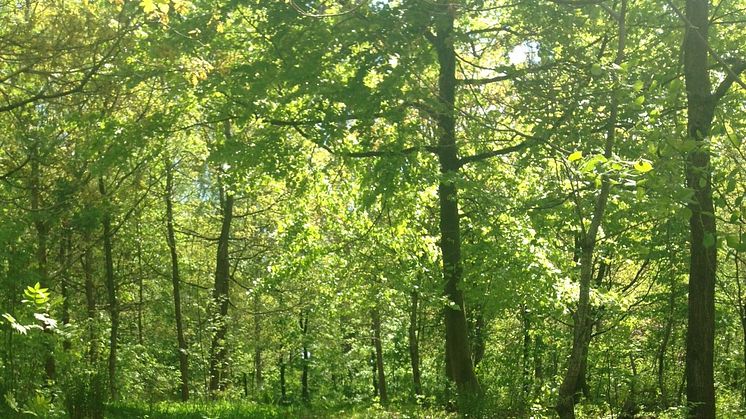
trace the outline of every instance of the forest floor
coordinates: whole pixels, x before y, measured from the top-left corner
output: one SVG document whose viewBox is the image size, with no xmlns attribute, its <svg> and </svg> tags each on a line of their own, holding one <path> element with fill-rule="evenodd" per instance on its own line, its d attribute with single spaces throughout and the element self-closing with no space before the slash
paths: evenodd
<svg viewBox="0 0 746 419">
<path fill-rule="evenodd" d="M 419 406 L 384 408 L 378 405 L 354 406 L 333 409 L 314 407 L 302 407 L 294 406 L 286 407 L 248 402 L 233 401 L 227 402 L 159 403 L 153 405 L 143 404 L 122 404 L 112 405 L 107 408 L 106 418 L 115 419 L 133 419 L 137 418 L 158 419 L 268 419 L 283 418 L 314 419 L 318 418 L 339 419 L 403 419 L 414 418 L 431 419 L 454 418 L 454 415 L 441 411 L 423 409 Z"/>
</svg>

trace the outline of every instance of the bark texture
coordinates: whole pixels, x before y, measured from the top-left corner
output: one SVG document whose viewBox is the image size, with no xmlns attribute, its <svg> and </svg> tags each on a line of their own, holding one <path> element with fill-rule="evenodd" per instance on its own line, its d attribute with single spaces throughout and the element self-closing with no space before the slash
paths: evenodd
<svg viewBox="0 0 746 419">
<path fill-rule="evenodd" d="M 481 388 L 474 370 L 469 342 L 467 322 L 461 285 L 462 273 L 460 219 L 458 205 L 458 189 L 455 182 L 460 168 L 456 138 L 455 100 L 456 86 L 456 57 L 453 43 L 455 10 L 453 5 L 446 2 L 440 2 L 435 19 L 436 33 L 430 38 L 436 51 L 439 69 L 438 84 L 438 109 L 436 117 L 439 134 L 437 152 L 441 174 L 441 179 L 439 184 L 440 246 L 442 255 L 444 294 L 448 298 L 449 306 L 445 308 L 446 350 L 446 366 L 448 378 L 456 384 L 460 398 L 465 398 L 472 402 L 480 396 Z"/>
<path fill-rule="evenodd" d="M 689 207 L 691 211 L 690 224 L 690 266 L 688 304 L 688 327 L 686 341 L 686 391 L 690 417 L 704 419 L 715 418 L 715 399 L 713 361 L 714 335 L 714 298 L 717 257 L 715 244 L 716 230 L 711 180 L 710 154 L 706 144 L 714 114 L 714 97 L 712 96 L 708 70 L 709 0 L 686 0 L 687 27 L 684 42 L 684 67 L 687 96 L 687 130 L 689 139 L 694 140 L 697 145 L 686 157 L 686 177 L 687 187 L 693 190 L 694 194 Z"/>
<path fill-rule="evenodd" d="M 186 402 L 189 398 L 189 378 L 188 355 L 188 349 L 184 335 L 183 322 L 181 304 L 181 280 L 180 276 L 178 255 L 174 228 L 173 205 L 173 171 L 172 164 L 168 159 L 165 161 L 166 179 L 165 204 L 166 204 L 167 238 L 171 261 L 171 274 L 174 304 L 175 323 L 177 338 L 179 363 L 181 386 L 180 384 L 181 400 Z"/>
</svg>

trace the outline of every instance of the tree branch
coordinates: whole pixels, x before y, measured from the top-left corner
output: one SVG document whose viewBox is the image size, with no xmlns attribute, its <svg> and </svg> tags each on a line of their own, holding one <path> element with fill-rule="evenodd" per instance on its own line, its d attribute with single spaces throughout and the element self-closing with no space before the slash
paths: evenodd
<svg viewBox="0 0 746 419">
<path fill-rule="evenodd" d="M 740 80 L 740 74 L 746 71 L 746 61 L 740 61 L 730 68 L 731 71 L 728 72 L 728 76 L 722 81 L 713 94 L 713 98 L 716 102 L 720 100 L 728 91 L 733 84 L 736 83 L 745 88 L 743 81 Z"/>
<path fill-rule="evenodd" d="M 574 107 L 565 110 L 556 120 L 547 134 L 543 137 L 529 136 L 522 142 L 515 145 L 496 150 L 476 154 L 459 159 L 458 166 L 460 168 L 469 163 L 485 160 L 494 157 L 522 150 L 536 144 L 543 143 L 553 136 L 558 129 L 561 123 L 571 115 L 574 109 Z"/>
</svg>

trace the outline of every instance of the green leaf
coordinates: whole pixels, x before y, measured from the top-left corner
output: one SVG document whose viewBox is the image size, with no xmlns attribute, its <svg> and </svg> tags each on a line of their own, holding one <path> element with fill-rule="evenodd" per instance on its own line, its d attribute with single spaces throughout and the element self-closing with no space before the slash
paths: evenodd
<svg viewBox="0 0 746 419">
<path fill-rule="evenodd" d="M 591 158 L 580 168 L 581 172 L 589 172 L 594 170 L 596 166 L 600 163 L 604 163 L 608 160 L 605 156 L 601 155 L 596 155 Z"/>
<path fill-rule="evenodd" d="M 601 65 L 597 63 L 595 64 L 593 64 L 590 71 L 592 75 L 597 77 L 602 75 L 603 73 L 603 69 Z"/>
<path fill-rule="evenodd" d="M 736 247 L 740 245 L 740 239 L 738 235 L 732 234 L 730 234 L 726 236 L 726 244 L 730 247 L 735 249 Z"/>
<path fill-rule="evenodd" d="M 650 162 L 641 160 L 636 163 L 635 162 L 634 169 L 641 173 L 646 173 L 652 170 L 653 168 L 652 164 Z"/>
<path fill-rule="evenodd" d="M 739 252 L 746 252 L 746 242 L 741 241 L 741 238 L 736 234 L 730 234 L 726 236 L 726 242 L 727 246 Z"/>
<path fill-rule="evenodd" d="M 583 156 L 583 152 L 581 151 L 575 151 L 568 156 L 567 160 L 570 162 L 574 162 L 581 159 Z"/>
</svg>

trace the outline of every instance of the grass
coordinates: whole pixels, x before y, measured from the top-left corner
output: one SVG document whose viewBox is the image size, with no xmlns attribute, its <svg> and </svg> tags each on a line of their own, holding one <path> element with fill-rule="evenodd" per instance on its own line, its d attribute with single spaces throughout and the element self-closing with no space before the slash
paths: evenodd
<svg viewBox="0 0 746 419">
<path fill-rule="evenodd" d="M 331 409 L 295 406 L 286 407 L 240 401 L 215 401 L 213 402 L 197 402 L 181 403 L 167 402 L 155 404 L 151 407 L 146 404 L 117 404 L 108 406 L 106 417 L 113 419 L 132 419 L 136 418 L 147 419 L 268 419 L 283 418 L 314 419 L 318 418 L 341 419 L 345 418 L 358 419 L 412 419 L 416 418 L 429 419 L 436 419 L 454 417 L 444 412 L 424 410 L 416 406 L 406 406 L 387 409 L 377 405 L 359 406 Z"/>
</svg>

